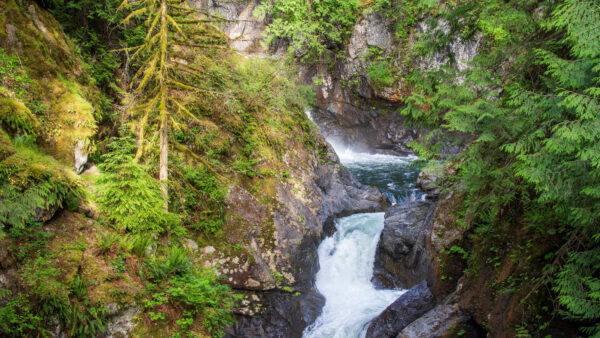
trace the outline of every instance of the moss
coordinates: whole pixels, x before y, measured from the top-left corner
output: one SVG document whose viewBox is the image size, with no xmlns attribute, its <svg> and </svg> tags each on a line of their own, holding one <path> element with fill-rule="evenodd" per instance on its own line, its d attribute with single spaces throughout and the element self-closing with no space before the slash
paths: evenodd
<svg viewBox="0 0 600 338">
<path fill-rule="evenodd" d="M 25 71 L 31 79 L 29 91 L 30 99 L 43 103 L 46 108 L 39 120 L 40 133 L 42 134 L 43 148 L 60 161 L 69 166 L 73 164 L 73 151 L 78 140 L 88 141 L 96 132 L 95 114 L 99 113 L 99 91 L 94 85 L 86 66 L 70 41 L 62 31 L 57 21 L 33 3 L 20 7 L 14 0 L 6 1 L 4 20 L 4 25 L 9 24 L 16 28 L 17 45 L 8 43 L 7 36 L 0 35 L 0 44 L 8 47 L 11 53 L 18 56 Z"/>
<path fill-rule="evenodd" d="M 16 149 L 13 147 L 10 136 L 1 128 L 0 129 L 0 161 L 2 161 L 16 152 Z"/>
<path fill-rule="evenodd" d="M 9 98 L 0 98 L 0 121 L 9 129 L 25 134 L 36 135 L 39 127 L 39 122 L 35 116 L 31 113 L 30 109 L 25 106 L 25 104 L 15 99 Z"/>
</svg>

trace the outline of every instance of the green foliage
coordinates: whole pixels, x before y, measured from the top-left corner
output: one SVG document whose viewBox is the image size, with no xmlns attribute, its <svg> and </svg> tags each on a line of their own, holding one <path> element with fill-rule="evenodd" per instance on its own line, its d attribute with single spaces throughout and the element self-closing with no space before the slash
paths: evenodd
<svg viewBox="0 0 600 338">
<path fill-rule="evenodd" d="M 234 304 L 234 299 L 231 294 L 228 286 L 220 283 L 212 270 L 205 269 L 171 279 L 171 287 L 166 290 L 172 300 L 184 309 L 185 314 L 187 310 L 188 318 L 193 318 L 197 315 L 201 316 L 202 320 L 201 325 L 205 328 L 215 337 L 219 337 L 223 335 L 223 329 L 235 322 L 234 318 L 231 311 Z M 185 330 L 185 325 L 180 325 Z M 189 326 L 189 321 L 185 322 Z"/>
<path fill-rule="evenodd" d="M 598 155 L 600 147 L 600 89 L 600 9 L 595 1 L 568 1 L 558 4 L 551 1 L 470 2 L 446 13 L 446 17 L 454 20 L 452 30 L 468 37 L 478 30 L 484 32 L 481 54 L 475 60 L 471 69 L 459 75 L 450 67 L 424 74 L 416 71 L 412 81 L 417 91 L 407 100 L 408 106 L 402 111 L 410 119 L 432 129 L 425 144 L 419 145 L 420 154 L 430 158 L 439 157 L 448 143 L 453 142 L 467 146 L 465 150 L 451 158 L 458 173 L 454 178 L 455 186 L 465 197 L 458 222 L 475 229 L 479 241 L 491 242 L 508 229 L 520 228 L 531 236 L 550 238 L 558 234 L 561 238 L 560 244 L 552 249 L 557 254 L 545 257 L 546 270 L 539 283 L 550 283 L 566 318 L 581 321 L 587 334 L 600 335 L 600 269 L 600 216 L 600 159 Z M 464 82 L 458 85 L 453 81 L 457 75 L 464 76 Z M 549 14 L 532 14 L 536 8 L 542 8 Z M 435 53 L 435 43 L 426 46 Z"/>
<path fill-rule="evenodd" d="M 182 276 L 189 272 L 193 265 L 186 249 L 179 246 L 174 246 L 166 249 L 166 257 L 154 257 L 144 263 L 143 274 L 149 279 L 156 282 L 165 280 L 172 276 Z"/>
<path fill-rule="evenodd" d="M 33 142 L 37 134 L 37 128 L 39 123 L 28 108 L 21 102 L 14 99 L 6 98 L 0 98 L 0 121 L 4 126 L 8 127 L 7 130 L 13 130 L 20 134 L 27 136 L 31 136 Z"/>
<path fill-rule="evenodd" d="M 219 182 L 213 173 L 202 166 L 196 167 L 187 167 L 183 175 L 190 184 L 185 192 L 185 209 L 189 211 L 190 226 L 196 230 L 200 230 L 207 233 L 213 233 L 221 228 L 225 220 L 224 216 L 225 206 L 225 199 L 228 189 Z"/>
<path fill-rule="evenodd" d="M 115 244 L 119 241 L 119 237 L 117 234 L 110 232 L 106 231 L 103 235 L 98 234 L 97 237 L 97 241 L 99 249 L 99 254 L 104 254 L 108 252 L 114 244 Z"/>
<path fill-rule="evenodd" d="M 71 280 L 70 285 L 66 285 L 60 281 L 62 271 L 53 264 L 56 257 L 51 255 L 46 256 L 42 255 L 27 262 L 20 272 L 22 292 L 11 298 L 11 292 L 3 292 L 0 296 L 7 300 L 6 306 L 0 307 L 0 326 L 8 335 L 16 337 L 21 336 L 40 335 L 45 336 L 50 334 L 48 328 L 50 323 L 58 322 L 68 336 L 79 337 L 95 336 L 105 330 L 104 325 L 108 311 L 103 305 L 90 302 L 87 296 L 87 288 L 90 284 L 77 275 Z"/>
<path fill-rule="evenodd" d="M 290 50 L 303 61 L 309 63 L 318 61 L 328 51 L 336 52 L 342 49 L 342 44 L 350 35 L 359 13 L 359 0 L 316 0 L 312 1 L 298 0 L 273 0 L 263 4 L 256 9 L 255 15 L 260 16 L 268 15 L 274 19 L 265 31 L 265 44 L 274 45 L 279 39 L 283 39 L 290 44 Z"/>
<path fill-rule="evenodd" d="M 185 334 L 198 317 L 202 319 L 201 325 L 215 337 L 223 336 L 223 329 L 234 322 L 232 311 L 234 300 L 229 287 L 220 283 L 212 270 L 208 269 L 199 270 L 194 267 L 187 250 L 179 246 L 174 246 L 167 249 L 163 257 L 156 257 L 144 263 L 141 274 L 159 285 L 151 287 L 162 291 L 151 294 L 149 298 L 144 300 L 144 305 L 153 321 L 166 319 L 167 315 L 162 312 L 149 311 L 168 303 L 180 309 L 183 316 L 177 322 L 181 331 Z"/>
<path fill-rule="evenodd" d="M 23 67 L 21 61 L 17 55 L 9 55 L 4 48 L 0 48 L 0 94 L 11 97 L 20 99 L 27 96 L 31 82 L 31 79 Z"/>
<path fill-rule="evenodd" d="M 373 83 L 376 89 L 380 90 L 386 87 L 393 85 L 395 81 L 395 76 L 393 72 L 393 67 L 385 58 L 379 58 L 367 67 L 367 73 L 368 77 Z"/>
<path fill-rule="evenodd" d="M 25 299 L 23 295 L 19 295 L 16 297 L 8 300 L 0 309 L 0 328 L 9 336 L 16 337 L 20 337 L 32 332 L 37 332 L 41 334 L 49 334 L 49 332 L 44 329 L 42 318 L 34 312 L 29 302 Z M 11 295 L 11 291 L 5 290 L 4 296 L 0 298 L 3 301 Z"/>
<path fill-rule="evenodd" d="M 70 196 L 82 197 L 83 194 L 77 177 L 52 159 L 27 146 L 18 146 L 13 154 L 0 162 L 0 197 L 2 201 L 0 205 L 0 223 L 9 226 L 21 229 L 34 223 L 36 216 L 40 211 L 63 206 L 63 202 Z"/>
<path fill-rule="evenodd" d="M 373 11 L 383 14 L 386 18 L 395 24 L 395 37 L 400 40 L 407 38 L 414 25 L 424 12 L 437 6 L 437 0 L 420 0 L 416 1 L 412 0 L 377 0 L 372 8 Z"/>
<path fill-rule="evenodd" d="M 139 44 L 145 34 L 141 31 L 119 23 L 124 19 L 124 15 L 116 10 L 122 1 L 116 0 L 101 1 L 87 0 L 76 0 L 72 1 L 58 0 L 44 0 L 43 5 L 60 23 L 65 32 L 81 51 L 83 58 L 90 67 L 90 71 L 95 83 L 102 91 L 100 102 L 103 111 L 108 112 L 112 110 L 111 105 L 113 100 L 120 95 L 119 90 L 115 83 L 115 77 L 118 69 L 122 65 L 126 55 L 118 55 L 110 51 L 124 44 Z"/>
<path fill-rule="evenodd" d="M 132 152 L 135 146 L 132 140 L 127 138 L 116 138 L 107 146 L 111 151 L 102 156 L 103 163 L 99 167 L 105 172 L 98 180 L 99 191 L 97 198 L 99 208 L 110 222 L 114 224 L 117 229 L 129 231 L 134 233 L 157 234 L 167 231 L 177 232 L 180 223 L 179 216 L 168 212 L 163 209 L 162 193 L 156 180 L 145 171 L 145 166 L 134 162 Z"/>
</svg>

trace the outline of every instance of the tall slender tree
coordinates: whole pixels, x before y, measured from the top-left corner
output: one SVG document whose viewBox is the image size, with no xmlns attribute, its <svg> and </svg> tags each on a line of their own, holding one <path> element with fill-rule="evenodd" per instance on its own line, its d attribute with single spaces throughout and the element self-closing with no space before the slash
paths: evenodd
<svg viewBox="0 0 600 338">
<path fill-rule="evenodd" d="M 193 73 L 199 71 L 184 61 L 186 52 L 189 56 L 190 49 L 206 48 L 223 43 L 225 37 L 216 31 L 198 30 L 199 25 L 210 23 L 213 18 L 210 14 L 186 7 L 183 0 L 124 0 L 119 9 L 130 13 L 124 20 L 124 24 L 130 24 L 131 20 L 136 20 L 146 27 L 145 41 L 139 46 L 126 49 L 132 53 L 131 60 L 140 63 L 140 69 L 133 75 L 131 84 L 135 95 L 135 103 L 130 111 L 141 117 L 138 127 L 138 147 L 135 159 L 139 160 L 146 148 L 145 143 L 145 131 L 154 125 L 158 126 L 160 143 L 159 168 L 159 177 L 164 199 L 164 208 L 168 210 L 168 168 L 169 146 L 169 126 L 179 129 L 183 126 L 178 122 L 183 118 L 197 119 L 176 96 L 177 92 L 186 91 L 208 92 L 182 79 L 181 73 Z M 201 14 L 205 18 L 198 18 Z"/>
</svg>

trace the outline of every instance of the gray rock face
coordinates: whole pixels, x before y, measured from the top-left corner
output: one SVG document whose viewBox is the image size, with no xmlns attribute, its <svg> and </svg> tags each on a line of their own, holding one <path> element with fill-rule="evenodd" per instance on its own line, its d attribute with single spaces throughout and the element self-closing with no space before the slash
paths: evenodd
<svg viewBox="0 0 600 338">
<path fill-rule="evenodd" d="M 393 206 L 385 214 L 384 228 L 380 236 L 380 240 L 378 244 L 375 257 L 373 282 L 376 286 L 388 288 L 409 288 L 428 277 L 430 260 L 427 241 L 431 226 L 431 221 L 435 207 L 433 203 L 427 201 L 404 202 Z"/>
<path fill-rule="evenodd" d="M 453 332 L 460 324 L 468 322 L 470 318 L 461 312 L 457 304 L 444 304 L 436 306 L 433 310 L 428 312 L 421 317 L 414 321 L 400 332 L 397 337 L 400 338 L 423 338 L 444 337 L 448 337 L 452 336 Z"/>
<path fill-rule="evenodd" d="M 437 70 L 450 61 L 451 57 L 454 57 L 456 67 L 459 71 L 463 71 L 468 68 L 468 64 L 473 58 L 477 54 L 482 36 L 481 34 L 476 34 L 472 40 L 464 40 L 461 36 L 456 36 L 446 47 L 445 51 L 436 53 L 434 56 L 421 59 L 419 63 L 420 67 L 427 70 Z M 429 26 L 423 21 L 419 22 L 417 26 L 419 34 L 426 34 L 432 30 L 441 31 L 444 35 L 448 35 L 451 31 L 449 22 L 442 20 L 438 20 L 435 28 Z M 460 83 L 463 79 L 459 79 L 456 80 Z"/>
<path fill-rule="evenodd" d="M 136 307 L 131 307 L 117 313 L 109 319 L 106 325 L 106 332 L 101 336 L 106 337 L 129 337 L 129 332 L 135 328 L 136 322 L 135 317 L 142 311 Z"/>
<path fill-rule="evenodd" d="M 332 71 L 326 66 L 304 67 L 301 76 L 310 84 L 315 76 L 320 79 L 322 84 L 316 89 L 317 102 L 313 116 L 315 121 L 327 139 L 340 145 L 350 145 L 358 151 L 403 155 L 413 154 L 413 150 L 406 145 L 419 136 L 418 130 L 404 126 L 404 116 L 394 113 L 400 106 L 396 93 L 392 90 L 379 90 L 367 76 L 368 68 L 371 63 L 368 59 L 369 48 L 375 47 L 381 51 L 384 57 L 390 56 L 395 47 L 393 37 L 393 24 L 377 13 L 371 12 L 360 18 L 355 26 L 346 48 L 346 57 L 343 62 L 337 63 Z M 396 60 L 394 56 L 389 60 Z"/>
<path fill-rule="evenodd" d="M 204 9 L 213 14 L 217 14 L 231 21 L 223 28 L 223 32 L 228 35 L 231 40 L 230 45 L 233 48 L 244 53 L 263 52 L 260 42 L 262 39 L 262 33 L 266 26 L 264 21 L 253 17 L 253 10 L 260 4 L 260 0 L 241 1 L 237 0 L 191 0 L 193 6 Z"/>
<path fill-rule="evenodd" d="M 83 172 L 85 164 L 87 163 L 88 157 L 88 153 L 86 149 L 85 150 L 85 145 L 84 141 L 80 140 L 79 140 L 76 145 L 74 151 L 74 167 L 75 171 L 79 174 Z"/>
<path fill-rule="evenodd" d="M 427 194 L 426 197 L 429 200 L 438 200 L 440 193 L 440 188 L 438 180 L 443 177 L 443 173 L 441 171 L 437 172 L 424 170 L 419 174 L 417 182 L 416 187 L 421 189 Z"/>
<path fill-rule="evenodd" d="M 366 338 L 374 338 L 395 337 L 402 330 L 414 321 L 430 310 L 435 306 L 435 302 L 434 297 L 428 288 L 427 283 L 423 281 L 412 288 L 402 295 L 393 303 L 374 319 L 370 323 L 366 334 Z"/>
</svg>

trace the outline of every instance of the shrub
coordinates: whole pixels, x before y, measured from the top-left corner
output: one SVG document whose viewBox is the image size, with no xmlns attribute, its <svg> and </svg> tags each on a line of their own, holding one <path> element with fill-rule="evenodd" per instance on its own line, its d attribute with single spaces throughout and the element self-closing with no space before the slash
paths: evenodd
<svg viewBox="0 0 600 338">
<path fill-rule="evenodd" d="M 158 258 L 155 257 L 143 264 L 143 272 L 150 280 L 157 281 L 165 280 L 171 276 L 181 276 L 187 273 L 192 268 L 193 264 L 185 248 L 178 246 L 174 246 L 166 250 L 166 257 Z"/>
</svg>

